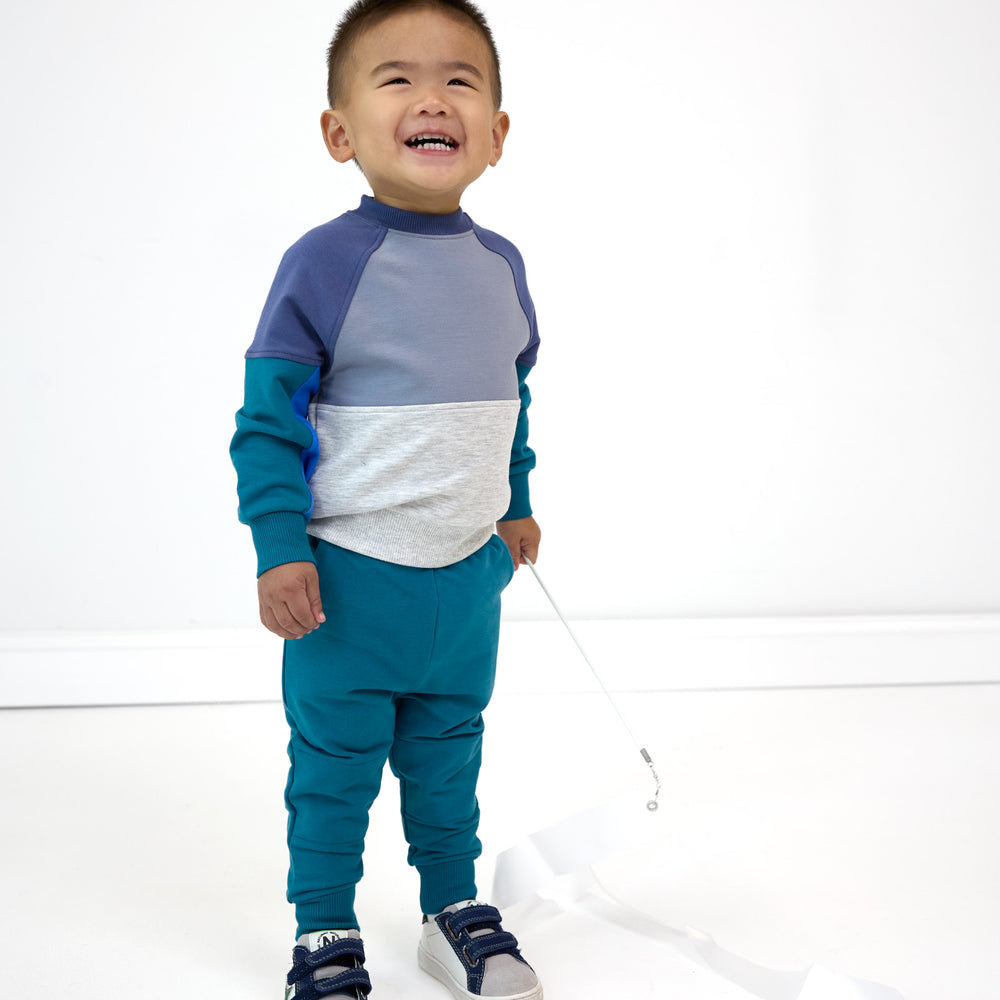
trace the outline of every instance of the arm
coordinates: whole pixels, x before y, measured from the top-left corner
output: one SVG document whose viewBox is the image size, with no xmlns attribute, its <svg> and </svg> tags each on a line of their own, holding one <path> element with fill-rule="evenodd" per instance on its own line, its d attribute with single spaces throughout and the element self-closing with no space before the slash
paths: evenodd
<svg viewBox="0 0 1000 1000">
<path fill-rule="evenodd" d="M 250 527 L 258 557 L 258 592 L 261 622 L 271 631 L 285 639 L 295 639 L 317 627 L 324 620 L 312 550 L 305 529 L 313 504 L 308 482 L 318 454 L 315 435 L 307 417 L 308 403 L 318 384 L 319 367 L 269 358 L 254 358 L 247 361 L 245 401 L 236 418 L 237 428 L 229 451 L 238 474 L 239 519 Z"/>
<path fill-rule="evenodd" d="M 306 531 L 314 500 L 308 484 L 318 458 L 318 441 L 308 418 L 308 407 L 320 384 L 320 375 L 332 355 L 339 323 L 367 260 L 383 239 L 383 232 L 349 213 L 308 233 L 285 253 L 270 290 L 250 349 L 247 353 L 245 404 L 237 416 L 237 429 L 230 449 L 239 480 L 240 519 L 250 527 L 258 557 L 258 589 L 262 623 L 282 638 L 295 638 L 316 627 L 323 619 L 313 554 Z"/>
<path fill-rule="evenodd" d="M 511 502 L 508 511 L 497 524 L 497 533 L 508 546 L 516 569 L 522 564 L 522 555 L 527 557 L 532 563 L 536 562 L 541 533 L 540 528 L 532 516 L 528 483 L 528 475 L 535 466 L 535 454 L 528 444 L 528 419 L 527 412 L 532 398 L 526 382 L 531 367 L 518 364 L 517 369 L 519 386 L 520 408 L 512 447 L 510 467 Z"/>
</svg>

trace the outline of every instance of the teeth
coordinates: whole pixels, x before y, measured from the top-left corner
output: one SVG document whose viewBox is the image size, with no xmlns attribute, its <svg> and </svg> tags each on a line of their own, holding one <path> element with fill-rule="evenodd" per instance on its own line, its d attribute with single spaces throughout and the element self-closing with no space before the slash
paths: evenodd
<svg viewBox="0 0 1000 1000">
<path fill-rule="evenodd" d="M 445 136 L 437 134 L 420 134 L 409 139 L 406 144 L 412 148 L 417 148 L 437 150 L 447 150 L 455 148 L 457 144 L 452 140 Z"/>
</svg>

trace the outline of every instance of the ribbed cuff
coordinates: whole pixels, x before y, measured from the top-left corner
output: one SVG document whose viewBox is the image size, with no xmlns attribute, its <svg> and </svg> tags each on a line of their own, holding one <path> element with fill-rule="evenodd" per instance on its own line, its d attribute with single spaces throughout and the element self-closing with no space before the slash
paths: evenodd
<svg viewBox="0 0 1000 1000">
<path fill-rule="evenodd" d="M 511 501 L 507 512 L 500 520 L 506 521 L 529 517 L 533 514 L 530 502 L 528 477 L 528 473 L 524 473 L 510 476 Z"/>
<path fill-rule="evenodd" d="M 274 567 L 285 563 L 301 561 L 316 562 L 306 532 L 306 520 L 302 514 L 294 512 L 277 512 L 264 515 L 249 522 L 258 559 L 257 576 Z"/>
<path fill-rule="evenodd" d="M 448 906 L 461 901 L 476 898 L 477 892 L 475 880 L 475 860 L 464 860 L 444 864 L 418 868 L 421 886 L 420 895 L 420 903 L 423 913 L 427 915 L 435 915 L 441 912 Z"/>
<path fill-rule="evenodd" d="M 357 920 L 354 908 L 356 887 L 351 885 L 316 899 L 295 903 L 295 909 L 297 924 L 296 939 L 304 934 L 325 930 L 333 930 L 360 929 Z"/>
</svg>

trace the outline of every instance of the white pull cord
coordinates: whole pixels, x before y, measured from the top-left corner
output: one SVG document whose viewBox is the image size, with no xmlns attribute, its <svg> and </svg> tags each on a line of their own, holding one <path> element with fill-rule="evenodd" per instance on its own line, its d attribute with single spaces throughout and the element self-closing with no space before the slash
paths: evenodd
<svg viewBox="0 0 1000 1000">
<path fill-rule="evenodd" d="M 567 620 L 545 585 L 533 563 L 522 552 L 522 559 L 530 568 L 536 580 L 578 649 L 619 718 L 622 724 L 632 739 L 652 774 L 656 787 L 654 797 L 646 803 L 648 811 L 656 811 L 658 807 L 658 798 L 661 787 L 661 783 L 650 755 L 636 737 L 613 697 L 576 636 Z"/>
</svg>

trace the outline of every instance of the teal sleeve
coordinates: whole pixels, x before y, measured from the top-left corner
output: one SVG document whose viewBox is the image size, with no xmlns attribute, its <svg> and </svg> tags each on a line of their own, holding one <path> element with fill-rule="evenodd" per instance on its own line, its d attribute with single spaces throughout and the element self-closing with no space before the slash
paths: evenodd
<svg viewBox="0 0 1000 1000">
<path fill-rule="evenodd" d="M 240 521 L 250 527 L 258 559 L 258 575 L 282 563 L 314 560 L 306 529 L 313 508 L 309 481 L 318 459 L 318 441 L 308 418 L 309 402 L 319 386 L 319 367 L 275 358 L 250 358 L 246 363 L 244 404 L 236 416 L 236 431 L 229 451 L 237 473 Z"/>
<path fill-rule="evenodd" d="M 507 512 L 500 520 L 513 520 L 531 516 L 532 512 L 530 501 L 528 477 L 536 462 L 535 454 L 528 444 L 528 410 L 531 400 L 530 392 L 525 380 L 532 368 L 518 364 L 517 369 L 519 388 L 520 408 L 511 453 L 509 478 L 511 493 L 511 501 Z"/>
</svg>

